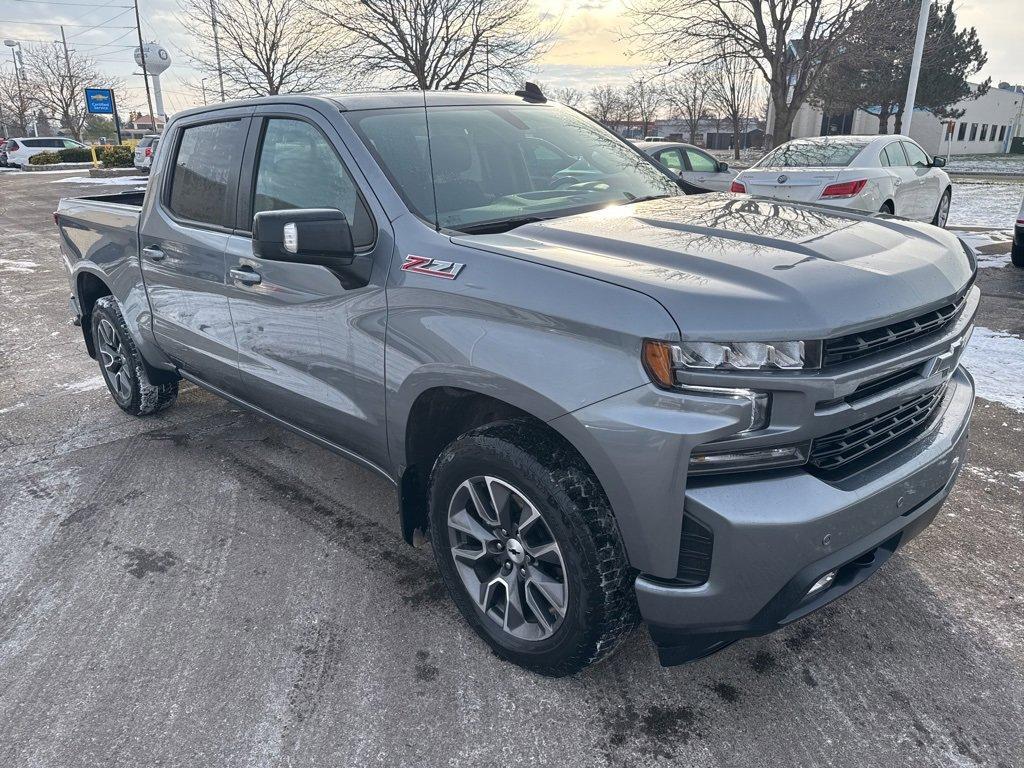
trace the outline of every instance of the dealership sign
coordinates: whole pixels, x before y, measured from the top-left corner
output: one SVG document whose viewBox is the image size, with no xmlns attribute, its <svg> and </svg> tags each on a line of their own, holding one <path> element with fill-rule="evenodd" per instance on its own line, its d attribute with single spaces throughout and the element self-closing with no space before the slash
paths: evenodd
<svg viewBox="0 0 1024 768">
<path fill-rule="evenodd" d="M 87 108 L 88 112 L 94 114 L 114 114 L 114 101 L 112 89 L 98 88 L 85 88 Z"/>
</svg>

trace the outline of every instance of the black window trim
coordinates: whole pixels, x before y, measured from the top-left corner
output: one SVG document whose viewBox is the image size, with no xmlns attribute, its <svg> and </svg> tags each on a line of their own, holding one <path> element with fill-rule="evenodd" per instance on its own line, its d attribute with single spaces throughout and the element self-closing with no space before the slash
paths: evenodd
<svg viewBox="0 0 1024 768">
<path fill-rule="evenodd" d="M 359 183 L 332 140 L 321 127 L 298 112 L 280 111 L 279 110 L 255 113 L 250 130 L 251 141 L 247 140 L 243 156 L 243 175 L 247 192 L 243 194 L 242 177 L 239 178 L 238 199 L 236 214 L 236 227 L 232 233 L 241 237 L 252 237 L 251 226 L 239 227 L 244 221 L 247 225 L 251 222 L 258 171 L 258 165 L 268 124 L 271 119 L 284 119 L 302 122 L 314 128 L 323 138 L 354 185 L 357 198 L 369 217 L 373 236 L 369 244 L 355 248 L 355 254 L 367 254 L 375 249 L 379 240 L 379 229 L 372 209 L 368 204 Z"/>
<path fill-rule="evenodd" d="M 189 129 L 217 123 L 236 122 L 243 122 L 246 135 L 246 139 L 251 132 L 252 116 L 251 112 L 235 116 L 214 116 L 216 113 L 202 119 L 176 124 L 172 138 L 173 154 L 165 164 L 164 180 L 160 198 L 161 208 L 170 219 L 180 226 L 231 235 L 237 222 L 237 198 L 239 177 L 245 156 L 243 151 L 239 163 L 235 166 L 227 187 L 224 214 L 230 226 L 197 221 L 182 217 L 175 213 L 170 204 L 175 168 L 180 149 L 180 145 L 185 132 Z"/>
</svg>

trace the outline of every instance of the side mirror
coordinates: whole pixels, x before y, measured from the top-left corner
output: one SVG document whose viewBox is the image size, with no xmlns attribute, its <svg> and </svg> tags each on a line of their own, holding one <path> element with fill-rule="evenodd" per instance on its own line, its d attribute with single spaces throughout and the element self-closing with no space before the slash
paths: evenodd
<svg viewBox="0 0 1024 768">
<path fill-rule="evenodd" d="M 932 158 L 931 165 L 933 167 L 944 167 L 946 164 L 946 158 L 937 156 Z"/>
<path fill-rule="evenodd" d="M 351 228 L 344 213 L 336 209 L 285 209 L 259 212 L 254 217 L 252 238 L 254 255 L 262 259 L 319 265 L 330 268 L 339 268 L 351 265 L 355 257 Z"/>
<path fill-rule="evenodd" d="M 729 167 L 728 163 L 719 160 L 718 165 L 718 172 L 723 173 L 728 171 Z"/>
</svg>

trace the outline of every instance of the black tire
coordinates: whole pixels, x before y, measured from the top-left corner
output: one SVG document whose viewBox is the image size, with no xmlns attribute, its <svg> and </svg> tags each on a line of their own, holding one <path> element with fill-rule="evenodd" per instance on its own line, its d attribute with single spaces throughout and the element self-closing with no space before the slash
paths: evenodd
<svg viewBox="0 0 1024 768">
<path fill-rule="evenodd" d="M 894 215 L 894 205 L 889 201 L 884 202 L 879 210 L 879 213 L 890 215 Z"/>
<path fill-rule="evenodd" d="M 1018 268 L 1024 268 L 1024 243 L 1020 244 L 1014 243 L 1011 248 L 1011 261 L 1014 266 Z"/>
<path fill-rule="evenodd" d="M 951 189 L 947 187 L 940 198 L 940 201 L 933 216 L 931 223 L 936 226 L 945 227 L 948 220 L 948 216 L 951 199 Z M 940 216 L 945 206 L 945 219 L 940 222 Z"/>
<path fill-rule="evenodd" d="M 168 408 L 175 402 L 178 394 L 178 380 L 156 384 L 151 381 L 142 358 L 130 334 L 118 304 L 112 296 L 98 298 L 92 309 L 91 318 L 92 336 L 101 372 L 110 394 L 121 409 L 134 416 L 146 416 Z"/>
<path fill-rule="evenodd" d="M 542 428 L 527 421 L 510 421 L 487 426 L 462 435 L 442 451 L 433 468 L 430 487 L 430 536 L 437 563 L 451 597 L 467 621 L 498 656 L 533 672 L 556 677 L 574 674 L 589 665 L 608 657 L 639 622 L 633 586 L 635 574 L 629 567 L 617 526 L 608 502 L 594 475 L 572 448 Z M 552 634 L 546 638 L 525 640 L 508 633 L 471 598 L 455 566 L 448 524 L 449 506 L 463 482 L 478 476 L 494 477 L 519 489 L 541 512 L 544 524 L 559 547 L 568 595 L 564 612 Z M 526 541 L 523 533 L 514 534 Z"/>
</svg>

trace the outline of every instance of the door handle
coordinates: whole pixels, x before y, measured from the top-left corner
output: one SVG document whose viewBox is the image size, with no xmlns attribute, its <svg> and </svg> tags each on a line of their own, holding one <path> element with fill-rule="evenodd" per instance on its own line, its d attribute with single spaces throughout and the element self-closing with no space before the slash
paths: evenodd
<svg viewBox="0 0 1024 768">
<path fill-rule="evenodd" d="M 159 262 L 165 259 L 167 255 L 159 248 L 154 246 L 150 246 L 142 249 L 142 253 L 154 262 Z"/>
<path fill-rule="evenodd" d="M 229 273 L 231 278 L 246 285 L 258 285 L 261 281 L 261 275 L 250 267 L 230 268 Z"/>
</svg>

